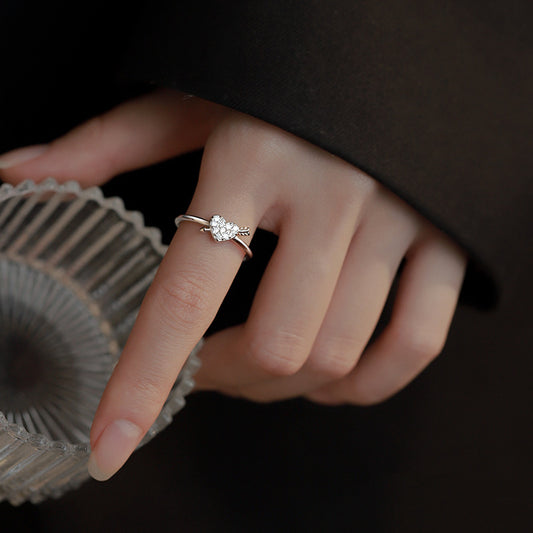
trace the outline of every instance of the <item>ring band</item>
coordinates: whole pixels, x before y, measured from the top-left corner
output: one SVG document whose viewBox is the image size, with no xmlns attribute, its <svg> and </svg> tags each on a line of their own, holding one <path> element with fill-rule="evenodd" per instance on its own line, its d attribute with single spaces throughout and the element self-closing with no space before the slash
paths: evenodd
<svg viewBox="0 0 533 533">
<path fill-rule="evenodd" d="M 244 260 L 253 258 L 253 254 L 249 246 L 237 236 L 242 235 L 250 235 L 250 231 L 248 227 L 241 227 L 234 223 L 227 221 L 220 215 L 213 215 L 209 221 L 205 219 L 194 215 L 186 214 L 181 214 L 174 220 L 177 228 L 183 221 L 196 223 L 203 226 L 199 231 L 206 232 L 210 232 L 214 240 L 218 242 L 231 241 L 245 251 L 245 256 Z"/>
</svg>

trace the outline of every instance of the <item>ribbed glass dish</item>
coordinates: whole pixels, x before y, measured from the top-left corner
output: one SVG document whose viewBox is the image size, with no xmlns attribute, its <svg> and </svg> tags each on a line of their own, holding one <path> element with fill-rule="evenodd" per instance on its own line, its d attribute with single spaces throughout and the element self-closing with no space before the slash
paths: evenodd
<svg viewBox="0 0 533 533">
<path fill-rule="evenodd" d="M 37 503 L 48 497 L 56 497 L 86 481 L 90 426 L 100 398 L 137 315 L 143 297 L 166 250 L 158 229 L 145 227 L 141 213 L 126 211 L 120 198 L 105 198 L 99 188 L 82 189 L 75 181 L 61 184 L 50 178 L 39 184 L 27 181 L 15 187 L 5 184 L 0 187 L 0 501 L 7 499 L 15 506 L 27 500 Z M 195 386 L 192 377 L 199 366 L 196 346 L 183 368 L 158 418 L 141 444 L 145 443 L 170 423 L 174 414 L 185 405 L 184 396 Z"/>
</svg>

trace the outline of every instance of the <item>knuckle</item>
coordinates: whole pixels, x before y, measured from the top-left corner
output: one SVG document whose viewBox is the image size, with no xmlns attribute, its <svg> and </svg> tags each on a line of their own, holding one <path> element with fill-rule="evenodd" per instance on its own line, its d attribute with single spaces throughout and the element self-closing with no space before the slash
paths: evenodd
<svg viewBox="0 0 533 533">
<path fill-rule="evenodd" d="M 331 206 L 338 217 L 342 219 L 351 218 L 355 212 L 356 214 L 364 200 L 359 191 L 355 187 L 351 186 L 344 189 L 344 191 L 340 190 L 341 189 L 334 191 L 334 197 Z"/>
<path fill-rule="evenodd" d="M 346 174 L 343 180 L 339 180 L 339 190 L 340 194 L 344 194 L 345 201 L 350 205 L 359 204 L 376 196 L 380 189 L 378 182 L 357 168 L 350 165 Z"/>
<path fill-rule="evenodd" d="M 259 128 L 245 138 L 243 135 L 242 142 L 246 144 L 247 152 L 251 156 L 251 160 L 258 162 L 259 166 L 270 167 L 280 154 L 281 149 L 286 150 L 285 146 L 281 147 L 280 136 L 264 128 Z"/>
<path fill-rule="evenodd" d="M 344 387 L 344 396 L 347 403 L 364 407 L 374 406 L 383 402 L 393 395 L 393 392 L 384 393 L 383 389 L 372 380 L 360 379 L 356 379 L 351 382 L 348 390 Z"/>
<path fill-rule="evenodd" d="M 292 136 L 276 127 L 249 116 L 239 114 L 231 117 L 231 120 L 224 121 L 216 131 L 216 135 L 224 145 L 225 150 L 228 143 L 242 154 L 243 153 L 247 154 L 247 159 L 254 162 L 254 165 L 262 166 L 265 165 L 269 166 L 278 159 L 280 155 L 287 152 L 289 142 Z"/>
<path fill-rule="evenodd" d="M 386 400 L 388 396 L 385 395 L 370 384 L 357 380 L 349 379 L 349 381 L 340 381 L 339 384 L 330 385 L 327 391 L 329 394 L 329 398 L 326 398 L 327 403 L 336 404 L 356 405 L 364 407 L 378 404 Z"/>
<path fill-rule="evenodd" d="M 387 396 L 379 395 L 373 391 L 366 388 L 356 388 L 353 392 L 350 399 L 350 403 L 360 406 L 364 407 L 368 407 L 373 406 L 379 404 L 383 402 L 387 399 Z"/>
<path fill-rule="evenodd" d="M 209 292 L 210 281 L 204 276 L 198 273 L 177 276 L 173 281 L 161 284 L 156 297 L 160 307 L 162 317 L 167 317 L 176 327 L 185 328 L 195 327 L 200 321 L 204 320 L 208 312 L 210 305 L 210 290 Z"/>
<path fill-rule="evenodd" d="M 349 172 L 345 172 L 340 178 L 332 183 L 331 180 L 324 184 L 326 188 L 321 196 L 322 200 L 322 210 L 324 206 L 323 198 L 327 198 L 327 210 L 333 215 L 330 220 L 335 221 L 337 227 L 346 225 L 353 226 L 361 216 L 363 211 L 372 201 L 378 186 L 376 182 L 368 176 L 366 180 L 359 178 L 360 172 L 352 167 Z"/>
<path fill-rule="evenodd" d="M 405 324 L 393 326 L 391 330 L 391 336 L 394 342 L 407 357 L 411 360 L 422 362 L 429 362 L 438 356 L 444 347 L 445 337 L 437 329 L 421 324 L 411 323 L 406 325 Z"/>
<path fill-rule="evenodd" d="M 354 172 L 352 178 L 355 183 L 356 183 L 358 190 L 367 195 L 374 195 L 378 193 L 381 189 L 380 183 L 363 171 L 356 167 Z"/>
<path fill-rule="evenodd" d="M 331 379 L 339 379 L 345 377 L 353 368 L 357 353 L 357 343 L 352 339 L 335 337 L 337 338 L 330 338 L 325 342 L 314 350 L 310 357 L 310 362 L 315 373 L 322 375 Z"/>
<path fill-rule="evenodd" d="M 247 343 L 247 354 L 252 363 L 262 371 L 267 374 L 273 376 L 288 376 L 293 375 L 299 371 L 303 365 L 307 357 L 307 352 L 304 338 L 296 333 L 280 329 L 274 332 L 268 331 L 261 331 L 251 335 Z"/>
</svg>

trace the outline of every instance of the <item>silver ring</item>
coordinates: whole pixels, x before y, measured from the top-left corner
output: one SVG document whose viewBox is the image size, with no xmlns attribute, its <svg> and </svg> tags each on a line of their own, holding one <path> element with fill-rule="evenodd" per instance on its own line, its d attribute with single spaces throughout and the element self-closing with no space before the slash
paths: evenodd
<svg viewBox="0 0 533 533">
<path fill-rule="evenodd" d="M 248 227 L 241 227 L 234 223 L 228 221 L 220 215 L 215 214 L 209 220 L 196 216 L 188 214 L 182 214 L 175 219 L 176 227 L 179 227 L 180 223 L 184 221 L 193 222 L 203 226 L 199 231 L 206 232 L 210 232 L 213 239 L 218 242 L 229 241 L 233 242 L 244 250 L 246 255 L 244 259 L 251 259 L 253 254 L 249 246 L 237 236 L 241 235 L 246 236 L 250 235 L 250 231 Z"/>
</svg>

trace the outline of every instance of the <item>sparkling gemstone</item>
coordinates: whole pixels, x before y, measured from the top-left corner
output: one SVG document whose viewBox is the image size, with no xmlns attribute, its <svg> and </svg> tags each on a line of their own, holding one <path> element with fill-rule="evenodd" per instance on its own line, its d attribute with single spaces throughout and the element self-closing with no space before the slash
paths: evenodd
<svg viewBox="0 0 533 533">
<path fill-rule="evenodd" d="M 214 239 L 218 241 L 223 241 L 230 240 L 237 236 L 239 232 L 239 226 L 235 223 L 226 221 L 222 216 L 218 215 L 214 215 L 210 221 L 210 227 L 211 233 Z"/>
</svg>

